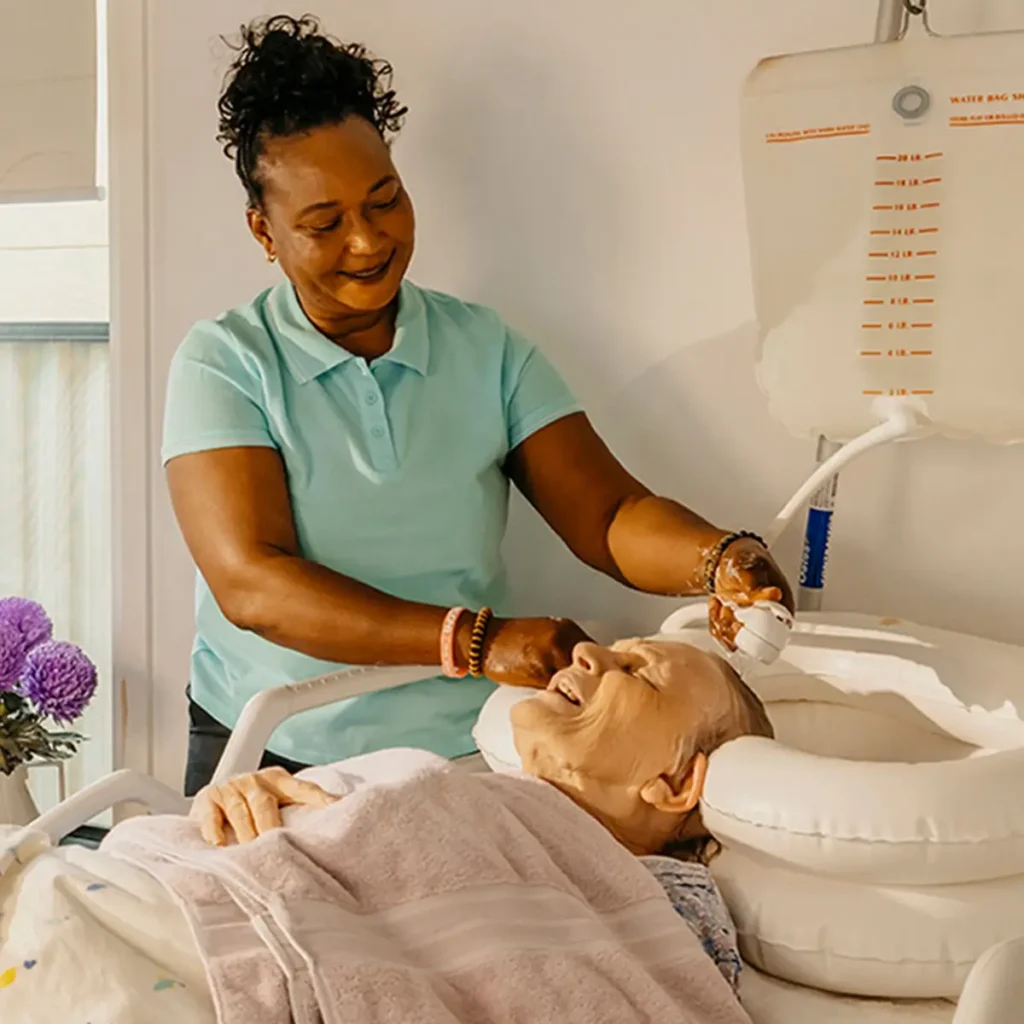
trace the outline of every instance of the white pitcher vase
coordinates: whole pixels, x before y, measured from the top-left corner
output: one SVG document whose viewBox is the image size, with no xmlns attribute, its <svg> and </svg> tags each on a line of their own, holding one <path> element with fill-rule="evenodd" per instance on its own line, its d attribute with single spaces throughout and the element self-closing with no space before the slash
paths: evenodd
<svg viewBox="0 0 1024 1024">
<path fill-rule="evenodd" d="M 0 825 L 26 825 L 40 815 L 28 786 L 28 774 L 25 766 L 20 766 L 11 774 L 7 775 L 0 773 Z"/>
</svg>

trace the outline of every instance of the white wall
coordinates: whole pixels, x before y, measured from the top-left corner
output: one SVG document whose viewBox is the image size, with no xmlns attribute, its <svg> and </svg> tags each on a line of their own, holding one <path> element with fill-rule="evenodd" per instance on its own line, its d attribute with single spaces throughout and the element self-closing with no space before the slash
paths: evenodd
<svg viewBox="0 0 1024 1024">
<path fill-rule="evenodd" d="M 370 5 L 321 0 L 318 10 L 334 33 L 364 41 L 397 66 L 396 84 L 412 112 L 395 152 L 417 206 L 421 234 L 413 274 L 420 282 L 490 303 L 543 343 L 582 395 L 604 435 L 630 467 L 652 485 L 726 525 L 764 525 L 812 465 L 813 451 L 770 421 L 751 374 L 754 339 L 737 137 L 737 94 L 743 75 L 762 55 L 870 40 L 875 21 L 874 0 L 825 5 L 818 0 L 736 0 L 730 4 L 648 0 L 630 5 L 610 0 L 524 0 L 502 4 L 460 0 L 376 0 Z M 1003 450 L 935 442 L 878 454 L 843 475 L 827 605 L 877 611 L 1024 642 L 1024 540 L 1016 525 L 1024 492 L 1024 449 Z M 248 0 L 220 0 L 215 4 L 150 4 L 151 388 L 162 397 L 167 360 L 192 321 L 247 298 L 273 278 L 243 226 L 243 195 L 214 142 L 216 95 L 225 60 L 217 37 L 262 10 Z M 191 573 L 157 471 L 152 482 L 153 652 L 157 775 L 178 781 L 185 734 L 183 693 L 191 633 Z M 662 609 L 594 580 L 562 554 L 531 515 L 517 510 L 509 540 L 523 609 L 617 619 L 625 630 L 654 625 Z M 945 30 L 1024 26 L 1024 4 L 945 0 L 936 19 Z M 161 404 L 153 400 L 151 432 L 155 468 Z M 801 539 L 796 529 L 786 550 L 792 564 Z"/>
</svg>

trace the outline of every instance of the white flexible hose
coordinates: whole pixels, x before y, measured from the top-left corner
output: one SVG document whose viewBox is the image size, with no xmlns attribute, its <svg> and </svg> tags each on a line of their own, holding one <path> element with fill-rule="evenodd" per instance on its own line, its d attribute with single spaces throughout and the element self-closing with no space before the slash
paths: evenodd
<svg viewBox="0 0 1024 1024">
<path fill-rule="evenodd" d="M 839 472 L 845 466 L 872 448 L 927 432 L 927 422 L 918 409 L 908 402 L 897 400 L 878 406 L 887 419 L 844 446 L 815 470 L 779 513 L 766 533 L 764 539 L 769 547 L 774 545 L 794 517 L 820 487 Z"/>
<path fill-rule="evenodd" d="M 900 399 L 882 399 L 875 402 L 874 410 L 884 420 L 847 444 L 817 468 L 778 514 L 764 538 L 769 548 L 773 546 L 797 513 L 824 483 L 833 477 L 846 465 L 874 447 L 915 436 L 922 436 L 930 432 L 930 423 L 916 402 Z M 766 664 L 772 661 L 785 645 L 784 620 L 787 610 L 768 602 L 759 602 L 751 608 L 742 610 L 748 619 L 740 633 L 749 633 L 743 645 L 751 657 Z M 673 633 L 707 616 L 707 606 L 702 603 L 684 607 L 669 617 L 661 627 L 663 633 Z"/>
</svg>

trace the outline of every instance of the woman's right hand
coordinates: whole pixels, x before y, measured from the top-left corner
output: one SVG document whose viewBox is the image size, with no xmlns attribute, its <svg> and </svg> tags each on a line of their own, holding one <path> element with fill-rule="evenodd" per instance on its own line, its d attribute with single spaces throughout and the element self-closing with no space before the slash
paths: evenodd
<svg viewBox="0 0 1024 1024">
<path fill-rule="evenodd" d="M 575 622 L 565 619 L 537 618 L 533 619 L 494 619 L 488 629 L 483 666 L 485 676 L 493 682 L 509 685 L 542 689 L 547 687 L 552 675 L 571 664 L 573 652 L 578 643 L 593 641 Z"/>
</svg>

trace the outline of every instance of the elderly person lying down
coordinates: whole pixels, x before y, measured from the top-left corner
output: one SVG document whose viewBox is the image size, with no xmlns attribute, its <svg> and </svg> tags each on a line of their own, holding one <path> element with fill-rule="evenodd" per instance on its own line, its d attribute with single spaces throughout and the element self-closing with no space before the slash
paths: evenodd
<svg viewBox="0 0 1024 1024">
<path fill-rule="evenodd" d="M 628 642 L 609 648 L 581 644 L 571 667 L 555 676 L 547 690 L 513 708 L 513 728 L 525 775 L 469 774 L 428 753 L 387 751 L 290 776 L 274 768 L 201 791 L 189 818 L 135 818 L 114 829 L 100 851 L 49 850 L 29 832 L 7 855 L 0 879 L 0 1021 L 86 1020 L 94 1024 L 136 1021 L 306 1022 L 647 1021 L 711 1024 L 750 1024 L 734 993 L 739 963 L 732 926 L 704 865 L 711 841 L 700 823 L 698 803 L 710 752 L 736 736 L 771 733 L 761 704 L 722 660 L 683 644 Z"/>
</svg>

